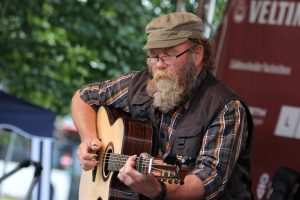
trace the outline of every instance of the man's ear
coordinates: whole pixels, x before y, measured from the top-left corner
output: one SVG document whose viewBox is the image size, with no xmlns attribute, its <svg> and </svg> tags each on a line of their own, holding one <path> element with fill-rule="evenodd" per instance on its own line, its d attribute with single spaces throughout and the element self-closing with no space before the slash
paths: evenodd
<svg viewBox="0 0 300 200">
<path fill-rule="evenodd" d="M 198 71 L 200 71 L 202 66 L 202 63 L 201 65 L 204 55 L 204 47 L 201 45 L 197 45 L 194 50 L 194 63 L 197 70 Z"/>
</svg>

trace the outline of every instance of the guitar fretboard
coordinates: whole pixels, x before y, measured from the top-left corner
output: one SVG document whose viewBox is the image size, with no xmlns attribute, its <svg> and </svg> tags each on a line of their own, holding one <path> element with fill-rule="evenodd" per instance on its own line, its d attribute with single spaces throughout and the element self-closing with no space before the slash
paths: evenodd
<svg viewBox="0 0 300 200">
<path fill-rule="evenodd" d="M 110 155 L 106 157 L 104 166 L 105 165 L 107 165 L 107 169 L 110 171 L 118 171 L 124 166 L 126 162 L 129 157 L 128 155 L 116 154 L 111 153 Z M 137 161 L 135 164 L 135 168 L 139 169 L 137 170 L 143 173 L 148 173 L 149 171 L 149 167 L 151 167 L 149 163 L 150 163 L 150 159 L 140 158 L 142 157 L 137 157 Z"/>
</svg>

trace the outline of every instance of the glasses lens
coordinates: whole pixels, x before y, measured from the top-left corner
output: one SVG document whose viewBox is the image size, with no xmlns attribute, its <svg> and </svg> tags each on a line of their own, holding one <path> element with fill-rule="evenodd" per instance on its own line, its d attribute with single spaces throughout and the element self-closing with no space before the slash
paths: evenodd
<svg viewBox="0 0 300 200">
<path fill-rule="evenodd" d="M 146 60 L 147 64 L 152 65 L 156 65 L 159 61 L 159 60 L 164 63 L 168 65 L 173 64 L 175 63 L 177 58 L 175 57 L 177 56 L 164 56 L 162 57 L 147 57 Z"/>
<path fill-rule="evenodd" d="M 176 56 L 166 56 L 161 58 L 165 64 L 170 65 L 175 63 L 176 61 Z"/>
<path fill-rule="evenodd" d="M 152 65 L 154 65 L 158 63 L 158 58 L 154 57 L 147 57 L 146 60 L 147 64 Z"/>
</svg>

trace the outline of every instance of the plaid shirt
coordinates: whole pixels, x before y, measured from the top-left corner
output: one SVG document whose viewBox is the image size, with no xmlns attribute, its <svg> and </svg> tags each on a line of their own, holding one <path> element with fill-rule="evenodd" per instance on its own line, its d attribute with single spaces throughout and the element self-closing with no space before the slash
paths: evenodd
<svg viewBox="0 0 300 200">
<path fill-rule="evenodd" d="M 233 100 L 224 106 L 223 110 L 218 115 L 209 126 L 204 134 L 201 149 L 195 167 L 191 173 L 196 175 L 203 181 L 205 189 L 205 199 L 213 199 L 219 196 L 224 188 L 228 179 L 232 173 L 238 158 L 241 152 L 245 147 L 246 141 L 248 135 L 247 128 L 247 123 L 245 110 L 240 101 L 236 100 Z M 103 82 L 97 82 L 85 85 L 80 89 L 81 97 L 84 101 L 96 109 L 102 105 L 110 105 L 116 108 L 119 108 L 129 113 L 128 90 L 128 85 L 137 72 L 132 72 L 111 80 Z M 178 106 L 174 111 L 167 113 L 159 113 L 159 120 L 161 148 L 160 151 L 163 152 L 168 151 L 170 138 L 175 131 L 178 120 L 182 115 L 181 113 L 183 109 L 189 106 L 189 100 L 183 104 Z"/>
</svg>

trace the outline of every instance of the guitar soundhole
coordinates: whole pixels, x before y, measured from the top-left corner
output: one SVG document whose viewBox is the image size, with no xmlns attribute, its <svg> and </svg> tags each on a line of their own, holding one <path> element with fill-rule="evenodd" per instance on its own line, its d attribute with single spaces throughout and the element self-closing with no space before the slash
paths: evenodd
<svg viewBox="0 0 300 200">
<path fill-rule="evenodd" d="M 103 169 L 102 171 L 104 180 L 106 181 L 109 177 L 110 173 L 109 166 L 110 156 L 112 155 L 113 151 L 113 149 L 111 145 L 108 145 L 107 149 L 106 149 L 104 158 L 103 163 Z"/>
</svg>

